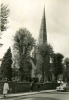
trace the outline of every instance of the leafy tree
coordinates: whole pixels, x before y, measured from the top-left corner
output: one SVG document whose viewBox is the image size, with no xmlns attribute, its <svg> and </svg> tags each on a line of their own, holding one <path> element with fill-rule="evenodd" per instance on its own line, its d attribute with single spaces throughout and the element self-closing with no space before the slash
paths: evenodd
<svg viewBox="0 0 69 100">
<path fill-rule="evenodd" d="M 49 76 L 50 64 L 50 54 L 54 53 L 53 52 L 53 49 L 51 45 L 47 44 L 42 44 L 44 45 L 39 46 L 39 52 L 42 57 L 42 61 L 40 65 L 41 65 L 41 69 L 40 70 L 42 71 L 43 81 L 44 83 L 44 79 L 46 76 L 47 80 L 49 80 Z"/>
<path fill-rule="evenodd" d="M 54 54 L 53 58 L 54 62 L 53 71 L 54 77 L 55 75 L 55 79 L 57 82 L 57 77 L 58 75 L 63 73 L 63 66 L 62 62 L 64 57 L 62 54 L 58 53 L 57 53 L 55 54 Z"/>
<path fill-rule="evenodd" d="M 1 65 L 0 68 L 0 80 L 2 80 L 1 68 Z"/>
<path fill-rule="evenodd" d="M 11 63 L 12 65 L 12 55 L 10 47 L 5 54 L 2 61 L 1 68 L 2 78 L 6 78 L 11 81 L 12 79 L 12 68 Z"/>
<path fill-rule="evenodd" d="M 7 28 L 8 18 L 10 11 L 8 8 L 8 5 L 4 5 L 3 2 L 0 6 L 1 10 L 0 17 L 1 19 L 0 26 L 1 24 L 0 29 L 1 31 L 5 31 Z"/>
<path fill-rule="evenodd" d="M 65 65 L 64 69 L 64 73 L 65 79 L 63 80 L 69 81 L 69 58 L 68 57 L 64 59 L 64 65 Z"/>
<path fill-rule="evenodd" d="M 16 63 L 15 59 L 11 59 L 13 60 L 12 67 L 12 76 L 15 81 L 17 76 L 18 77 L 19 76 L 18 73 L 19 75 L 18 68 L 17 66 L 16 68 Z"/>
<path fill-rule="evenodd" d="M 7 25 L 8 21 L 8 18 L 10 11 L 8 7 L 8 5 L 4 5 L 3 2 L 0 6 L 0 10 L 1 8 L 0 13 L 0 40 L 1 38 L 2 33 L 4 30 L 5 32 L 8 27 Z M 0 47 L 4 44 L 0 43 Z"/>
<path fill-rule="evenodd" d="M 20 80 L 20 78 L 19 69 L 17 68 L 12 68 L 12 80 Z"/>
<path fill-rule="evenodd" d="M 24 80 L 28 80 L 29 76 L 30 78 L 31 76 L 32 64 L 31 65 L 30 61 L 27 60 L 25 63 L 25 66 L 23 70 Z"/>
<path fill-rule="evenodd" d="M 69 62 L 69 58 L 68 57 L 64 59 L 64 64 L 68 67 Z"/>
<path fill-rule="evenodd" d="M 28 57 L 30 56 L 31 50 L 32 50 L 34 45 L 35 45 L 35 41 L 31 34 L 30 33 L 25 27 L 24 29 L 22 28 L 20 29 L 19 29 L 16 33 L 14 37 L 14 51 L 17 53 L 15 54 L 19 56 L 18 57 L 17 61 L 18 59 L 17 63 L 18 62 L 20 67 L 21 81 L 24 80 L 26 69 L 27 65 L 28 66 L 27 64 L 28 60 L 30 64 L 30 59 Z"/>
</svg>

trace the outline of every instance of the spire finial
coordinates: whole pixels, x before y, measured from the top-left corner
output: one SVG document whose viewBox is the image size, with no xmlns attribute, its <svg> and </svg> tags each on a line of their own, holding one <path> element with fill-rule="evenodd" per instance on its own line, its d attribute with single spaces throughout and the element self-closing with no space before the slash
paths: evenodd
<svg viewBox="0 0 69 100">
<path fill-rule="evenodd" d="M 44 12 L 43 16 L 45 17 L 45 3 L 44 6 Z"/>
</svg>

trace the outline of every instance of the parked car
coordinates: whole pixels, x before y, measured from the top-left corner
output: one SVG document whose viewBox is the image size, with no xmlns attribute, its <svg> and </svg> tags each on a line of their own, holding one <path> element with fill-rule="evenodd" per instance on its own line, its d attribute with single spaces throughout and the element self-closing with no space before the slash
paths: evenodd
<svg viewBox="0 0 69 100">
<path fill-rule="evenodd" d="M 57 83 L 63 83 L 63 81 L 61 80 L 57 80 Z"/>
<path fill-rule="evenodd" d="M 64 88 L 65 91 L 69 91 L 69 84 L 68 82 Z"/>
<path fill-rule="evenodd" d="M 56 87 L 56 90 L 59 91 L 69 91 L 69 83 L 61 83 L 60 86 Z"/>
</svg>

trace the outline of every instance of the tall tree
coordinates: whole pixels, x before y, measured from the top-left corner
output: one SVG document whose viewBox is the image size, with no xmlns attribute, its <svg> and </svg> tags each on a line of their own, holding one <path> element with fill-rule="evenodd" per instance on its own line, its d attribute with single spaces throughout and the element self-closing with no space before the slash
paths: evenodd
<svg viewBox="0 0 69 100">
<path fill-rule="evenodd" d="M 69 82 L 69 58 L 68 57 L 64 59 L 64 65 L 65 65 L 64 70 L 65 74 L 64 72 L 65 79 L 63 79 Z"/>
<path fill-rule="evenodd" d="M 55 77 L 56 82 L 57 81 L 57 77 L 58 75 L 63 73 L 63 62 L 62 64 L 64 56 L 62 54 L 58 53 L 57 53 L 55 54 L 54 54 L 53 58 L 54 62 L 53 67 L 53 73 Z"/>
<path fill-rule="evenodd" d="M 32 50 L 34 45 L 35 45 L 35 41 L 31 34 L 30 33 L 25 27 L 24 29 L 23 28 L 19 29 L 16 33 L 14 37 L 14 49 L 17 53 L 15 54 L 18 55 L 19 59 L 18 63 L 19 62 L 20 71 L 21 75 L 21 80 L 23 80 L 25 75 L 25 73 L 27 66 L 27 62 L 29 61 L 30 62 L 28 58 L 30 56 L 31 50 Z"/>
<path fill-rule="evenodd" d="M 2 77 L 5 78 L 6 78 L 11 81 L 12 79 L 12 55 L 10 47 L 5 54 L 2 61 L 1 68 Z"/>
<path fill-rule="evenodd" d="M 50 64 L 50 54 L 54 53 L 53 52 L 53 49 L 51 45 L 47 44 L 42 44 L 44 45 L 39 46 L 39 52 L 42 57 L 41 72 L 42 70 L 43 81 L 44 83 L 44 79 L 46 76 L 47 80 L 49 80 L 49 76 Z"/>
</svg>

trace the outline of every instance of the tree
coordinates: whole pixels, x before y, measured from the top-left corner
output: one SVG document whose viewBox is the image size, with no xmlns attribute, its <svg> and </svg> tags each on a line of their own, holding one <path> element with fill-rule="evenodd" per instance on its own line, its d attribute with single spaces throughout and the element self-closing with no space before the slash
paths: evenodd
<svg viewBox="0 0 69 100">
<path fill-rule="evenodd" d="M 27 82 L 28 78 L 32 77 L 31 76 L 32 64 L 31 65 L 30 61 L 26 60 L 24 69 L 23 70 L 24 76 L 24 80 L 26 80 Z"/>
<path fill-rule="evenodd" d="M 57 81 L 57 77 L 58 75 L 63 73 L 63 66 L 62 62 L 64 57 L 62 54 L 58 53 L 57 53 L 55 54 L 54 54 L 53 58 L 54 62 L 53 67 L 53 73 L 55 77 L 55 81 Z"/>
<path fill-rule="evenodd" d="M 0 66 L 0 80 L 2 80 L 1 68 Z"/>
<path fill-rule="evenodd" d="M 64 66 L 65 64 L 64 71 L 64 75 L 65 79 L 63 80 L 69 81 L 69 58 L 68 57 L 64 59 Z"/>
<path fill-rule="evenodd" d="M 21 81 L 24 80 L 26 69 L 28 65 L 27 64 L 28 60 L 30 64 L 30 59 L 29 58 L 31 51 L 33 48 L 35 44 L 35 40 L 34 39 L 30 33 L 25 27 L 24 29 L 22 28 L 20 29 L 16 32 L 16 33 L 14 37 L 14 51 L 17 53 L 15 54 L 19 56 L 18 57 L 19 61 L 18 59 L 19 64 L 21 77 Z"/>
<path fill-rule="evenodd" d="M 3 58 L 1 66 L 1 70 L 2 78 L 6 78 L 11 81 L 12 79 L 12 55 L 10 47 L 5 54 Z"/>
<path fill-rule="evenodd" d="M 8 8 L 8 5 L 4 5 L 3 2 L 0 6 L 1 10 L 0 17 L 1 19 L 0 26 L 1 24 L 0 29 L 1 31 L 5 31 L 7 28 L 8 18 L 10 11 Z"/>
<path fill-rule="evenodd" d="M 47 44 L 42 44 L 44 45 L 39 46 L 39 52 L 42 57 L 41 72 L 42 70 L 43 81 L 44 83 L 44 79 L 46 76 L 47 80 L 49 80 L 49 76 L 50 64 L 50 54 L 54 53 L 53 52 L 53 49 L 51 45 Z"/>
<path fill-rule="evenodd" d="M 8 27 L 7 25 L 8 21 L 8 18 L 10 11 L 8 7 L 8 5 L 4 5 L 3 2 L 0 6 L 0 10 L 1 8 L 0 13 L 0 40 L 1 38 L 2 33 L 4 30 L 5 32 Z M 0 47 L 4 44 L 0 43 Z"/>
<path fill-rule="evenodd" d="M 15 59 L 11 59 L 13 60 L 12 67 L 12 76 L 13 78 L 12 79 L 16 80 L 16 78 L 19 78 L 19 74 L 18 67 L 16 67 L 16 63 Z"/>
</svg>

